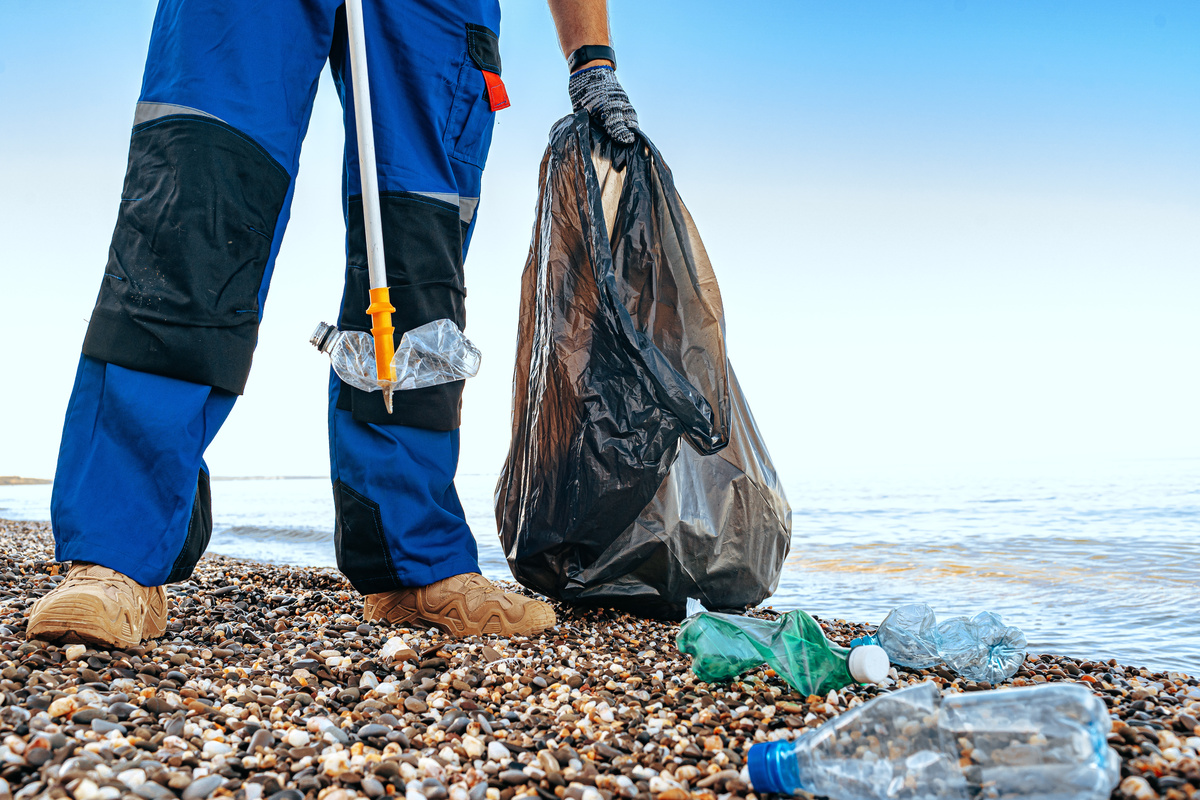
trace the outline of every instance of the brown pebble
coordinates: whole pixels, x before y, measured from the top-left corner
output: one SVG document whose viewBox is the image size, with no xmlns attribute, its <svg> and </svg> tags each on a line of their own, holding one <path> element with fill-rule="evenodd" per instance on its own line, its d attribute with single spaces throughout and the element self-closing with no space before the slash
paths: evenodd
<svg viewBox="0 0 1200 800">
<path fill-rule="evenodd" d="M 498 778 L 503 782 L 509 785 L 518 785 L 526 783 L 530 780 L 530 776 L 522 770 L 512 769 L 502 771 L 498 774 Z"/>
</svg>

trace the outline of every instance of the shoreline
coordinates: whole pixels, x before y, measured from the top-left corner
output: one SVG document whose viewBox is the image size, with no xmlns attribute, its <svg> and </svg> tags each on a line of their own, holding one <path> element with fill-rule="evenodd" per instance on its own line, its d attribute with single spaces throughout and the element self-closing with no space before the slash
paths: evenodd
<svg viewBox="0 0 1200 800">
<path fill-rule="evenodd" d="M 763 667 L 730 684 L 704 685 L 673 646 L 676 624 L 644 620 L 614 611 L 577 610 L 555 603 L 559 626 L 536 638 L 451 640 L 440 633 L 363 624 L 359 596 L 333 569 L 292 567 L 208 555 L 189 581 L 169 587 L 171 621 L 164 637 L 121 653 L 24 641 L 25 618 L 32 601 L 60 582 L 47 523 L 0 521 L 0 800 L 9 797 L 239 797 L 247 800 L 405 796 L 410 800 L 675 800 L 755 797 L 738 775 L 750 743 L 793 736 L 885 690 L 852 685 L 826 697 L 800 697 Z M 1122 757 L 1122 782 L 1114 797 L 1200 799 L 1200 682 L 1195 677 L 1054 655 L 1029 655 L 1012 684 L 1082 680 L 1104 699 L 1117 718 L 1108 741 Z M 898 685 L 934 679 L 944 691 L 985 689 L 937 668 L 897 671 Z M 874 626 L 820 618 L 828 638 L 844 645 Z"/>
</svg>

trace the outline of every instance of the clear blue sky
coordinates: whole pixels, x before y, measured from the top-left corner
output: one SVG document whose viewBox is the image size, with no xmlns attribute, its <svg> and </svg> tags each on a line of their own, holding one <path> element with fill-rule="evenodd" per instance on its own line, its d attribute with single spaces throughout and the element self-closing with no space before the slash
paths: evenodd
<svg viewBox="0 0 1200 800">
<path fill-rule="evenodd" d="M 731 357 L 785 481 L 830 470 L 1027 460 L 1200 457 L 1200 312 L 1200 0 L 1096 0 L 717 3 L 612 0 L 611 14 L 621 78 L 701 229 L 725 296 Z M 97 289 L 115 216 L 154 3 L 0 0 L 0 310 L 5 340 L 0 356 L 0 472 L 50 477 L 78 350 Z M 336 316 L 342 271 L 342 224 L 338 197 L 342 135 L 336 97 L 325 81 L 305 146 L 292 222 L 281 253 L 249 389 L 208 456 L 215 475 L 325 473 L 324 365 L 305 341 L 317 321 Z M 501 45 L 513 108 L 500 112 L 473 249 L 467 265 L 471 338 L 484 350 L 484 369 L 467 389 L 462 471 L 496 472 L 506 452 L 519 280 L 533 217 L 537 166 L 551 122 L 569 111 L 565 74 L 548 12 L 540 1 L 504 3 Z"/>
</svg>

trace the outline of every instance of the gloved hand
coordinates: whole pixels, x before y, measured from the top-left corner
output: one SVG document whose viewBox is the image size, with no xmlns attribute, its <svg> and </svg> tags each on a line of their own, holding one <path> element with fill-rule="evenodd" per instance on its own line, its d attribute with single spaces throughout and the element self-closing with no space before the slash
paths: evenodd
<svg viewBox="0 0 1200 800">
<path fill-rule="evenodd" d="M 638 129 L 637 116 L 626 93 L 616 78 L 614 68 L 607 66 L 593 66 L 570 75 L 569 92 L 575 112 L 585 107 L 593 117 L 599 119 L 609 136 L 623 144 L 632 144 L 635 140 L 634 130 Z"/>
</svg>

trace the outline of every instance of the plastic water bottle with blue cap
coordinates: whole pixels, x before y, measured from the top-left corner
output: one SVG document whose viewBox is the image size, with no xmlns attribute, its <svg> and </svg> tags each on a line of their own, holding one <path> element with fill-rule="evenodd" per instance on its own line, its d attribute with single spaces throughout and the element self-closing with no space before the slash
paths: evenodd
<svg viewBox="0 0 1200 800">
<path fill-rule="evenodd" d="M 1112 724 L 1105 704 L 1081 684 L 1058 683 L 1029 688 L 1004 689 L 943 696 L 931 681 L 877 697 L 844 713 L 794 740 L 752 745 L 744 772 L 755 792 L 791 793 L 800 790 L 838 800 L 993 800 L 1106 800 L 1120 778 L 1120 759 L 1105 741 Z"/>
<path fill-rule="evenodd" d="M 829 641 L 817 621 L 801 610 L 788 611 L 775 621 L 706 611 L 698 601 L 690 598 L 687 605 L 688 618 L 682 623 L 676 639 L 678 650 L 693 656 L 692 670 L 702 681 L 711 682 L 729 680 L 766 663 L 795 690 L 804 695 L 823 694 L 853 683 L 882 683 L 888 676 L 890 665 L 883 649 L 873 645 L 849 648 L 841 647 Z"/>
</svg>

